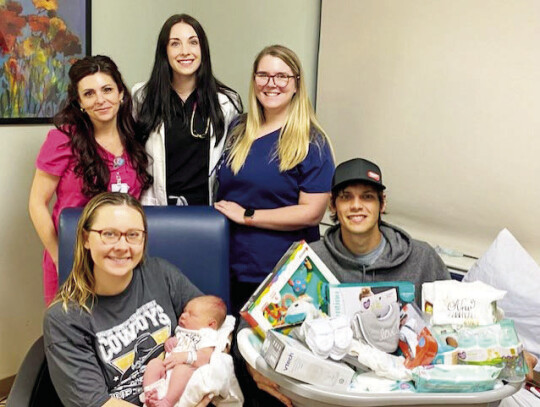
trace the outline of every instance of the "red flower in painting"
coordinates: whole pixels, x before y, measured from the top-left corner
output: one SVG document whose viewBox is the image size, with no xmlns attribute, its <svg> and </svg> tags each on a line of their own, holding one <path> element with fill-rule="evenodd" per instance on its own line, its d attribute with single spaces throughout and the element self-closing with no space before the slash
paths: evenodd
<svg viewBox="0 0 540 407">
<path fill-rule="evenodd" d="M 0 32 L 0 54 L 6 54 L 8 51 L 8 46 L 5 38 L 1 31 Z"/>
<path fill-rule="evenodd" d="M 16 75 L 18 71 L 18 66 L 17 61 L 14 57 L 10 57 L 7 62 L 7 67 L 8 67 L 10 72 L 12 75 Z"/>
<path fill-rule="evenodd" d="M 15 81 L 19 82 L 23 80 L 23 76 L 20 72 L 20 68 L 19 67 L 18 62 L 15 57 L 10 57 L 6 63 L 6 67 L 8 68 L 9 72 L 14 80 Z"/>
<path fill-rule="evenodd" d="M 5 5 L 6 9 L 15 13 L 18 15 L 23 11 L 23 8 L 21 4 L 12 0 Z"/>
<path fill-rule="evenodd" d="M 62 53 L 66 56 L 73 55 L 81 53 L 82 46 L 78 37 L 67 31 L 59 31 L 55 37 L 52 41 L 52 48 L 57 52 Z"/>
<path fill-rule="evenodd" d="M 45 16 L 29 15 L 28 18 L 28 23 L 33 32 L 36 33 L 40 32 L 41 33 L 46 34 L 49 28 L 50 22 L 50 21 L 49 17 Z"/>
<path fill-rule="evenodd" d="M 0 38 L 0 45 L 2 53 L 7 53 L 11 51 L 16 41 L 17 36 L 21 34 L 23 28 L 26 24 L 26 18 L 19 16 L 18 12 L 5 8 L 0 10 L 0 31 L 3 35 L 3 38 Z M 12 4 L 12 2 L 7 4 L 8 6 Z"/>
<path fill-rule="evenodd" d="M 50 117 L 59 106 L 59 96 L 65 92 L 69 82 L 66 65 L 72 63 L 76 56 L 81 54 L 82 42 L 61 18 L 57 14 L 59 0 L 0 0 L 0 71 L 2 71 L 2 89 L 0 93 L 0 117 Z M 26 14 L 26 8 L 30 2 L 37 10 Z M 68 14 L 76 20 L 78 16 L 76 12 L 66 7 Z M 75 0 L 62 0 L 69 4 Z"/>
</svg>

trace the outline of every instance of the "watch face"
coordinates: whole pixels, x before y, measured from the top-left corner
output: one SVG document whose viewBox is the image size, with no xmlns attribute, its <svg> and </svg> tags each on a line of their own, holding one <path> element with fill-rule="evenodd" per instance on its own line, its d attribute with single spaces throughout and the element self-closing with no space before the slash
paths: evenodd
<svg viewBox="0 0 540 407">
<path fill-rule="evenodd" d="M 244 217 L 248 217 L 250 218 L 254 216 L 254 214 L 255 210 L 251 208 L 247 208 L 249 209 L 246 209 L 244 213 Z"/>
</svg>

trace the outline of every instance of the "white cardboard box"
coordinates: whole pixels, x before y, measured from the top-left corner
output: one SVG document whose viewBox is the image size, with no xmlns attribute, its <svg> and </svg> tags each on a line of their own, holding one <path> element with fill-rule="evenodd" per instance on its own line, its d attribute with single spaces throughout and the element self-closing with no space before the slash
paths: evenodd
<svg viewBox="0 0 540 407">
<path fill-rule="evenodd" d="M 261 353 L 268 365 L 277 372 L 307 383 L 321 386 L 332 387 L 335 391 L 347 390 L 355 371 L 346 364 L 318 357 L 312 353 L 309 349 L 296 339 L 284 335 L 275 331 L 269 330 L 262 347 Z"/>
</svg>

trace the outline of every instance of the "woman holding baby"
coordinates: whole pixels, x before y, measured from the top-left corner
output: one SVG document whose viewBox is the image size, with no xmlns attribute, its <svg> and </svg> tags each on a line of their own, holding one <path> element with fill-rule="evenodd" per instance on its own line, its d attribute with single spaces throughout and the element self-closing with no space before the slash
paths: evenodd
<svg viewBox="0 0 540 407">
<path fill-rule="evenodd" d="M 190 300 L 202 294 L 177 268 L 162 259 L 145 257 L 147 241 L 147 224 L 145 214 L 139 202 L 129 194 L 105 192 L 95 197 L 86 205 L 77 227 L 73 270 L 46 313 L 44 323 L 45 352 L 52 382 L 64 406 L 101 406 L 114 407 L 140 405 L 139 395 L 142 391 L 143 374 L 148 363 L 163 352 L 163 343 L 173 332 L 183 309 Z M 207 396 L 198 404 L 203 407 L 209 403 L 211 397 Z"/>
</svg>

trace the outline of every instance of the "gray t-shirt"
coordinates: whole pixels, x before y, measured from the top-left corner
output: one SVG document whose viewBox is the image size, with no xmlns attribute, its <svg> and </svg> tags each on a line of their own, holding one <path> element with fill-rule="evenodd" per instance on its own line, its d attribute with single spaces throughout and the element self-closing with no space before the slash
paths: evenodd
<svg viewBox="0 0 540 407">
<path fill-rule="evenodd" d="M 142 390 L 142 378 L 148 362 L 163 352 L 163 344 L 175 329 L 180 314 L 186 303 L 192 298 L 202 294 L 175 266 L 160 258 L 147 258 L 144 263 L 138 266 L 134 271 L 132 280 L 124 292 L 115 296 L 98 296 L 90 314 L 72 303 L 66 313 L 59 302 L 47 310 L 44 321 L 45 352 L 52 381 L 64 406 L 101 406 L 111 397 L 119 398 L 137 405 L 141 405 L 138 395 Z"/>
<path fill-rule="evenodd" d="M 356 255 L 356 259 L 360 265 L 370 266 L 370 265 L 374 264 L 376 260 L 380 257 L 383 252 L 387 242 L 386 238 L 381 233 L 381 240 L 375 249 L 370 252 L 366 254 L 360 255 Z"/>
</svg>

